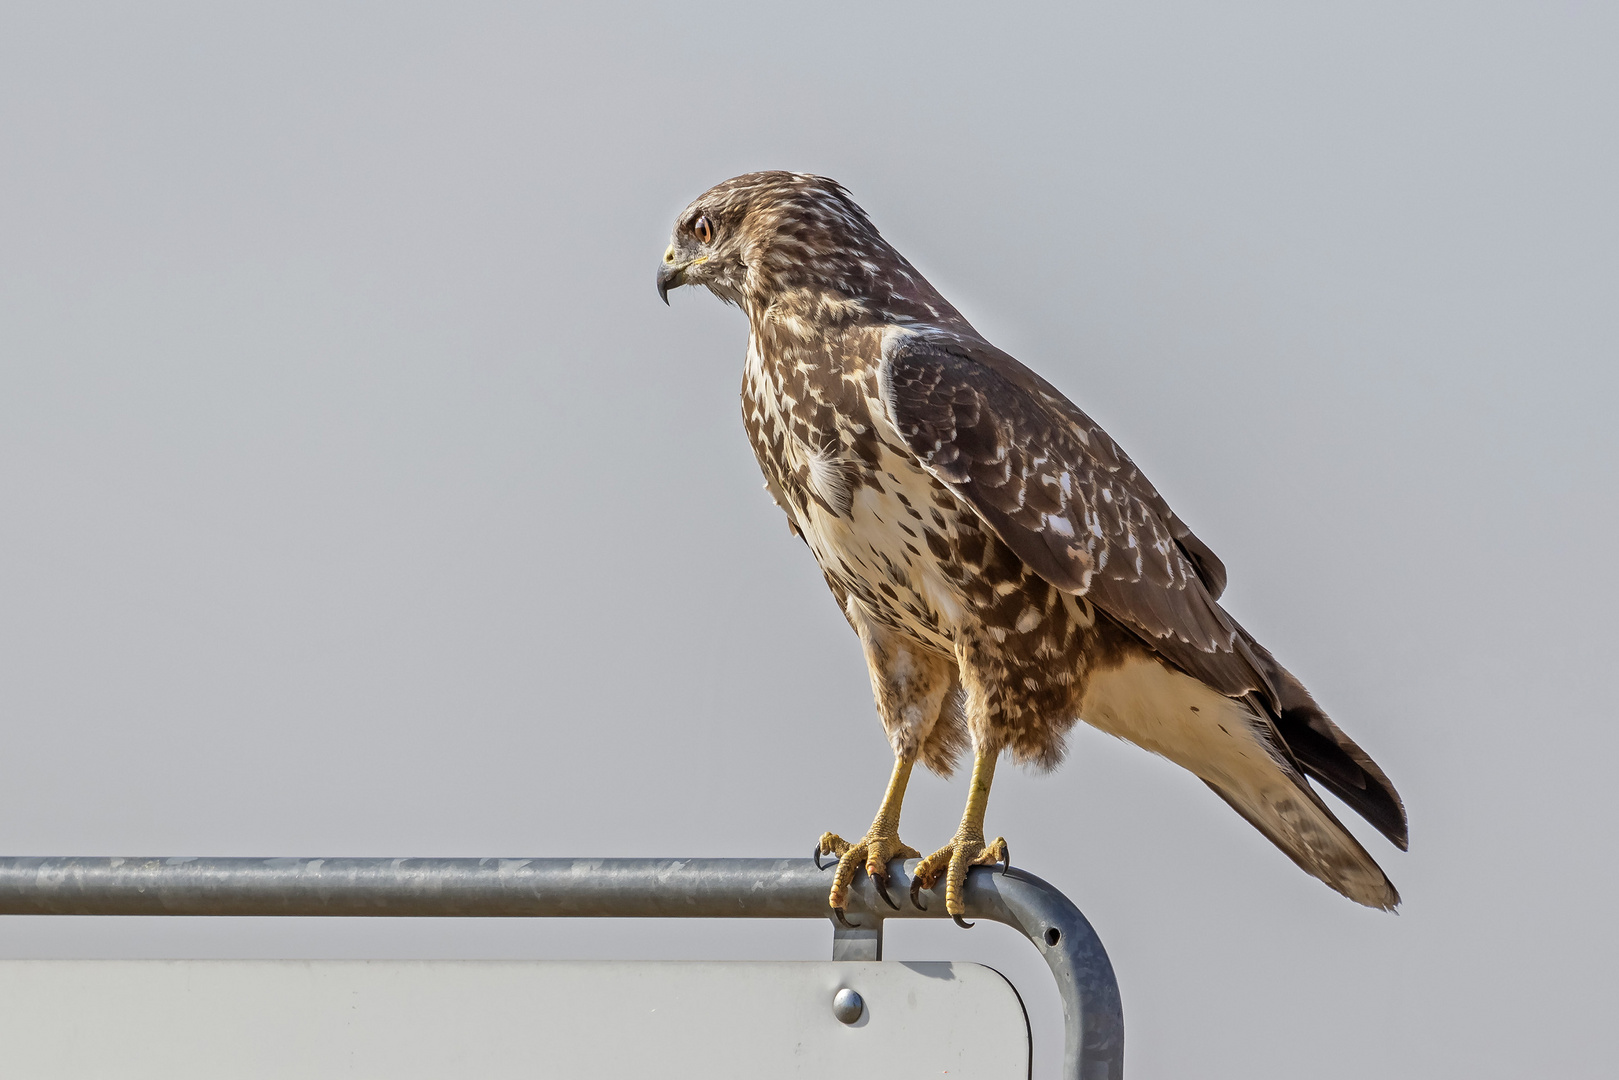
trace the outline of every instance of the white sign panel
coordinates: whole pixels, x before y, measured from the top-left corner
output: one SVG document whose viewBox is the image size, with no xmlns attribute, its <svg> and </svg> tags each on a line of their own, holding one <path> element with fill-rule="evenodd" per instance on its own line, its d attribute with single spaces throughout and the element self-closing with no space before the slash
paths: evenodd
<svg viewBox="0 0 1619 1080">
<path fill-rule="evenodd" d="M 904 1076 L 1027 1080 L 1030 1056 L 1027 1020 L 1014 988 L 993 969 L 971 964 L 882 962 L 769 963 L 396 961 L 4 961 L 0 963 L 0 1048 L 7 1074 L 41 1080 L 104 1078 L 167 1080 L 381 1078 L 400 1080 L 579 1078 L 720 1078 Z"/>
</svg>

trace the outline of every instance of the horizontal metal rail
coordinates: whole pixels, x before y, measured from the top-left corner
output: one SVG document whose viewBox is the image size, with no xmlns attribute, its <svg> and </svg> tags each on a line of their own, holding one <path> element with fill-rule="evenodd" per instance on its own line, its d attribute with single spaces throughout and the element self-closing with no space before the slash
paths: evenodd
<svg viewBox="0 0 1619 1080">
<path fill-rule="evenodd" d="M 0 857 L 0 915 L 486 917 L 831 918 L 827 900 L 830 872 L 817 869 L 810 859 L 472 859 Z M 1063 1004 L 1065 1033 L 1064 1075 L 1075 1080 L 1118 1080 L 1122 1077 L 1123 1021 L 1118 989 L 1110 962 L 1091 925 L 1069 899 L 1042 879 L 1015 868 L 1005 873 L 982 867 L 969 871 L 964 899 L 969 917 L 1001 922 L 1023 933 L 1044 957 L 1056 980 Z M 899 911 L 884 905 L 867 875 L 857 874 L 846 911 L 851 928 L 834 923 L 834 959 L 880 960 L 882 923 L 892 918 L 947 918 L 942 890 L 922 892 L 926 910 L 907 901 L 914 861 L 891 865 L 890 895 L 901 898 Z"/>
</svg>

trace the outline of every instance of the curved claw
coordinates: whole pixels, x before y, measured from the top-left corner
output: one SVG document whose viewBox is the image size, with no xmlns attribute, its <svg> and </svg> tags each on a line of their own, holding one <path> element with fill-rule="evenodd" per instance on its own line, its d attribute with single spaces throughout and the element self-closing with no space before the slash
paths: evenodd
<svg viewBox="0 0 1619 1080">
<path fill-rule="evenodd" d="M 900 910 L 900 906 L 891 898 L 886 889 L 887 879 L 886 875 L 872 876 L 873 883 L 882 900 L 895 910 Z"/>
<path fill-rule="evenodd" d="M 845 916 L 845 909 L 838 907 L 833 907 L 833 911 L 839 923 L 846 928 L 851 929 L 857 928 L 855 924 L 850 923 Z"/>
<path fill-rule="evenodd" d="M 826 868 L 820 861 L 823 853 L 820 845 L 818 842 L 812 852 L 812 859 L 817 869 L 822 871 Z"/>
<path fill-rule="evenodd" d="M 927 906 L 922 902 L 920 894 L 922 885 L 920 878 L 913 877 L 911 882 L 910 891 L 910 898 L 913 906 L 922 911 L 927 911 Z"/>
<path fill-rule="evenodd" d="M 955 923 L 962 928 L 969 929 L 977 924 L 965 921 L 961 916 L 952 914 L 952 918 Z"/>
<path fill-rule="evenodd" d="M 1009 851 L 1009 845 L 1006 845 L 1003 840 L 1002 849 L 1003 859 L 1001 873 L 1003 878 L 1011 867 Z"/>
</svg>

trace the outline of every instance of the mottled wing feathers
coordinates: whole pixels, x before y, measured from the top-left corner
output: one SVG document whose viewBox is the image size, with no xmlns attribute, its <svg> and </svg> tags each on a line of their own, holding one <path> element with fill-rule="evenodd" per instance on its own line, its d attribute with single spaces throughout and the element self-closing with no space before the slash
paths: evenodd
<svg viewBox="0 0 1619 1080">
<path fill-rule="evenodd" d="M 1223 586 L 1224 567 L 1175 517 L 1126 455 L 1081 411 L 1006 354 L 971 343 L 916 338 L 889 349 L 882 361 L 881 391 L 889 421 L 926 469 L 967 503 L 1022 560 L 1054 586 L 1087 597 L 1181 669 L 1225 693 L 1274 692 L 1248 655 L 1247 642 L 1215 600 L 1203 567 Z"/>
<path fill-rule="evenodd" d="M 959 342 L 961 354 L 994 372 L 1083 436 L 1087 448 L 1099 459 L 1106 462 L 1111 473 L 1152 511 L 1173 538 L 1184 556 L 1190 560 L 1212 599 L 1219 599 L 1226 587 L 1227 573 L 1223 564 L 1174 512 L 1125 452 L 1099 425 L 1052 385 L 1008 354 L 982 341 L 966 340 Z"/>
<path fill-rule="evenodd" d="M 1215 598 L 1226 574 L 1218 559 L 1180 522 L 1127 456 L 1086 414 L 1012 358 L 977 342 L 913 338 L 889 350 L 882 363 L 881 393 L 889 421 L 927 470 L 970 506 L 1022 560 L 1051 584 L 1086 598 L 1153 648 L 1166 662 L 1228 696 L 1247 700 L 1257 737 L 1267 746 L 1280 771 L 1319 815 L 1314 842 L 1298 821 L 1284 829 L 1233 792 L 1211 785 L 1306 869 L 1377 906 L 1392 906 L 1398 897 L 1380 871 L 1360 884 L 1377 894 L 1370 900 L 1348 882 L 1373 862 L 1345 831 L 1342 852 L 1350 863 L 1326 865 L 1327 835 L 1343 829 L 1304 780 L 1304 773 L 1319 780 L 1402 849 L 1406 846 L 1406 817 L 1398 795 L 1382 771 L 1315 703 L 1303 686 L 1219 606 Z"/>
</svg>

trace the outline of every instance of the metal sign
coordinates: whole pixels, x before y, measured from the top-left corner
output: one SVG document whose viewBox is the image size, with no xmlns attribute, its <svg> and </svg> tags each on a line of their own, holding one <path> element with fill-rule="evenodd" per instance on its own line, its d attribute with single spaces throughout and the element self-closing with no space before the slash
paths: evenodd
<svg viewBox="0 0 1619 1080">
<path fill-rule="evenodd" d="M 147 961 L 0 961 L 0 1035 L 9 1074 L 43 1080 L 117 1077 L 132 1080 L 335 1080 L 339 1078 L 530 1080 L 537 1078 L 722 1078 L 906 1076 L 1027 1080 L 1030 1066 L 1029 1031 L 1022 1004 L 1010 984 L 993 969 L 973 964 L 842 962 L 769 963 L 530 961 Z"/>
<path fill-rule="evenodd" d="M 844 919 L 832 924 L 827 907 L 828 873 L 809 859 L 623 858 L 309 858 L 0 856 L 0 915 L 426 917 L 808 918 L 826 921 L 832 933 L 832 960 L 855 963 L 881 960 L 884 922 L 893 919 L 947 918 L 943 896 L 934 889 L 909 889 L 916 860 L 890 862 L 891 894 L 885 901 L 866 874 L 855 876 Z M 999 871 L 977 866 L 967 874 L 963 898 L 969 918 L 997 921 L 1023 934 L 1048 964 L 1062 1002 L 1064 1039 L 1062 1075 L 1069 1080 L 1122 1080 L 1124 1018 L 1112 966 L 1094 929 L 1072 902 L 1050 884 L 1018 867 Z"/>
</svg>

